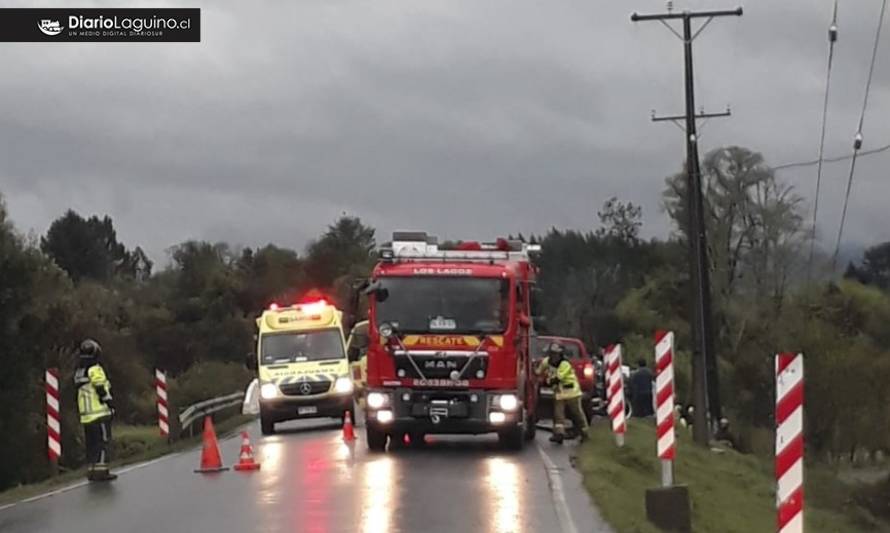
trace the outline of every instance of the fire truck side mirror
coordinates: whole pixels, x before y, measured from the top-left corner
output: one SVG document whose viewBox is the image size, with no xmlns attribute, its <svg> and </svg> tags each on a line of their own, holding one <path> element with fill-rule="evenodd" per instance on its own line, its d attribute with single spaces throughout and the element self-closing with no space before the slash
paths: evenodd
<svg viewBox="0 0 890 533">
<path fill-rule="evenodd" d="M 531 326 L 531 321 L 528 316 L 523 313 L 524 314 L 520 314 L 519 319 L 519 323 L 522 327 L 527 328 Z"/>
<path fill-rule="evenodd" d="M 360 357 L 360 349 L 355 346 L 350 346 L 347 351 L 347 358 L 349 362 L 355 362 L 359 361 Z"/>
<path fill-rule="evenodd" d="M 248 370 L 256 371 L 258 369 L 258 365 L 257 358 L 256 354 L 251 352 L 246 355 L 245 361 L 245 365 Z"/>
<path fill-rule="evenodd" d="M 543 292 L 540 288 L 536 286 L 532 286 L 530 294 L 530 310 L 532 316 L 537 316 L 541 314 L 542 310 L 542 306 Z"/>
<path fill-rule="evenodd" d="M 373 293 L 376 301 L 379 303 L 386 301 L 388 298 L 388 289 L 381 287 L 376 287 Z"/>
<path fill-rule="evenodd" d="M 364 289 L 365 294 L 373 296 L 377 302 L 384 302 L 388 297 L 388 290 L 384 287 L 382 287 L 379 281 L 373 281 L 367 285 Z"/>
</svg>

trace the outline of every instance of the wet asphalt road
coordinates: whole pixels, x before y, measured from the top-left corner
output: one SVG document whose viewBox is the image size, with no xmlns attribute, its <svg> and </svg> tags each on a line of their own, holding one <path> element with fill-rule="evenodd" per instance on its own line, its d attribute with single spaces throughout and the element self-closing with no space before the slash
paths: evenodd
<svg viewBox="0 0 890 533">
<path fill-rule="evenodd" d="M 279 435 L 261 438 L 257 424 L 248 426 L 262 469 L 258 472 L 203 475 L 193 473 L 199 462 L 199 450 L 174 455 L 121 472 L 119 480 L 109 484 L 82 484 L 64 492 L 0 510 L 1 532 L 134 533 L 306 532 L 311 533 L 346 532 L 386 533 L 393 532 L 592 532 L 609 531 L 592 506 L 568 460 L 574 444 L 556 449 L 546 442 L 547 434 L 539 433 L 537 441 L 520 452 L 501 451 L 495 437 L 434 437 L 423 449 L 399 448 L 383 454 L 369 454 L 363 442 L 363 429 L 357 428 L 358 442 L 352 447 L 343 444 L 338 426 L 319 421 L 279 424 Z M 240 438 L 229 438 L 220 443 L 224 462 L 228 465 L 237 460 Z M 553 480 L 565 504 L 550 491 Z"/>
</svg>

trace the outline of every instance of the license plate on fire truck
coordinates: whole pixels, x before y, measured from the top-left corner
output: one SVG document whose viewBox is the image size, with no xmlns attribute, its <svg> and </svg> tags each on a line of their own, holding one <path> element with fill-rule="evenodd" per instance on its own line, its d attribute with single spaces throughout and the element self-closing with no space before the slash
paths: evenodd
<svg viewBox="0 0 890 533">
<path fill-rule="evenodd" d="M 553 389 L 549 387 L 541 387 L 540 391 L 540 395 L 546 397 L 553 396 Z"/>
</svg>

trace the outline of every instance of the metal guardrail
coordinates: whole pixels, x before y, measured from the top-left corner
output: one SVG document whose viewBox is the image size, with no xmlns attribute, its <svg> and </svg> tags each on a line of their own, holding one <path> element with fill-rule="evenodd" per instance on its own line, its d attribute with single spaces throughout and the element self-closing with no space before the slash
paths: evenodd
<svg viewBox="0 0 890 533">
<path fill-rule="evenodd" d="M 182 433 L 196 421 L 201 419 L 206 416 L 230 407 L 241 405 L 245 394 L 242 390 L 225 396 L 222 396 L 202 401 L 189 406 L 181 411 L 178 417 L 180 425 L 180 433 Z"/>
</svg>

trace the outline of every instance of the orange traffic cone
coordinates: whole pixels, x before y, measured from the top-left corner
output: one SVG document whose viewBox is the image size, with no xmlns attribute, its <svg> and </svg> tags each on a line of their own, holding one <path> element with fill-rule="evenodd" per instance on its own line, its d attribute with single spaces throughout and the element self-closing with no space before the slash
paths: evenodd
<svg viewBox="0 0 890 533">
<path fill-rule="evenodd" d="M 207 416 L 205 420 L 203 435 L 203 447 L 200 468 L 195 470 L 195 472 L 204 473 L 221 472 L 229 469 L 223 466 L 217 440 L 211 417 Z"/>
<path fill-rule="evenodd" d="M 255 462 L 252 447 L 249 440 L 249 436 L 247 432 L 242 432 L 242 442 L 239 461 L 233 468 L 237 471 L 251 471 L 260 469 L 260 463 Z"/>
<path fill-rule="evenodd" d="M 350 413 L 349 411 L 346 411 L 344 416 L 343 431 L 343 440 L 347 442 L 352 442 L 356 439 Z"/>
</svg>

